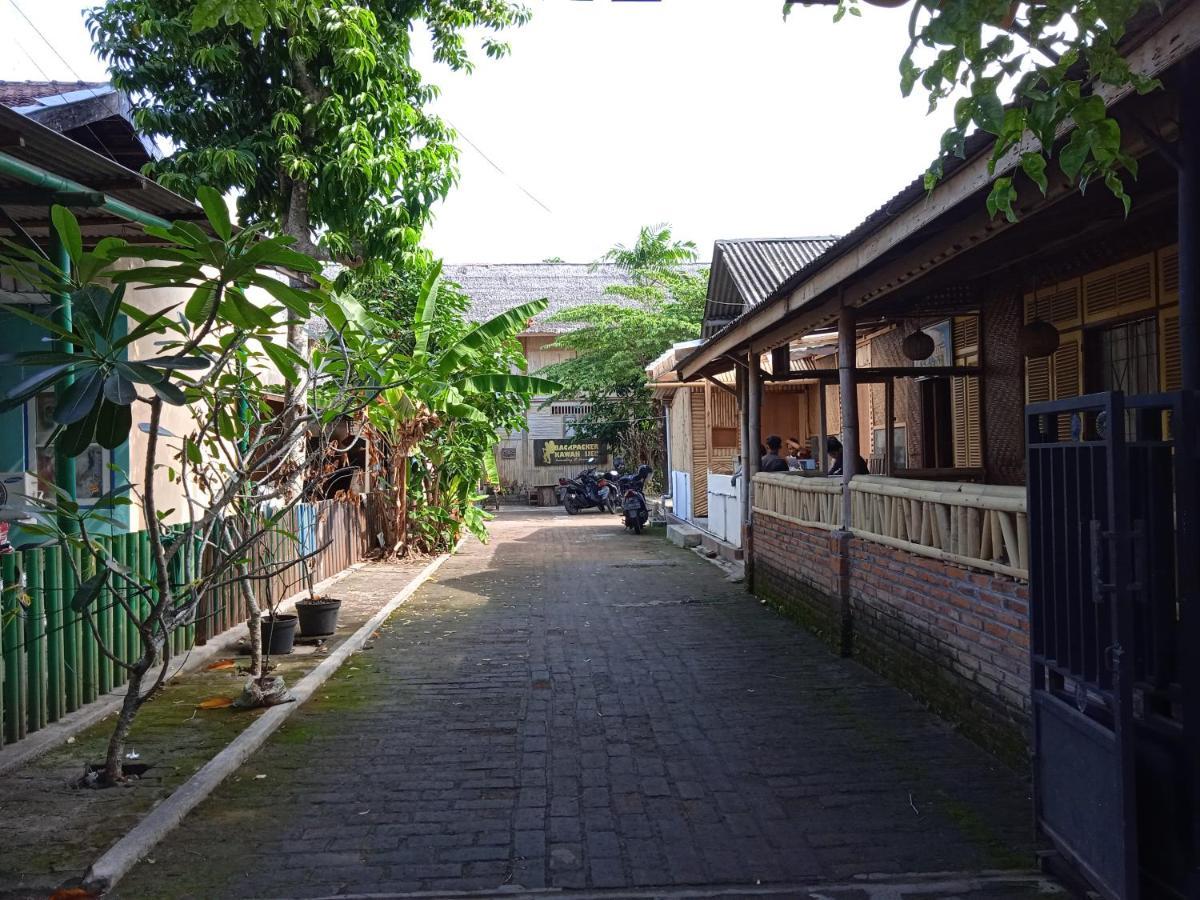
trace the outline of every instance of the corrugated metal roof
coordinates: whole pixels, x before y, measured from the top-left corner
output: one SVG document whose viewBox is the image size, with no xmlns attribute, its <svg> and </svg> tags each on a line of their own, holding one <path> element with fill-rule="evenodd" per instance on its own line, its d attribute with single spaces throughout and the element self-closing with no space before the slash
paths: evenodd
<svg viewBox="0 0 1200 900">
<path fill-rule="evenodd" d="M 14 158 L 106 194 L 131 206 L 168 220 L 204 220 L 203 212 L 198 206 L 139 174 L 30 119 L 0 104 L 0 133 L 9 138 L 2 151 Z M 90 207 L 73 207 L 85 237 L 90 241 L 109 235 L 137 238 L 143 234 L 141 227 L 102 210 Z M 22 202 L 6 202 L 2 208 L 36 240 L 48 237 L 48 210 L 45 204 L 22 200 Z M 14 177 L 0 175 L 0 191 L 10 192 L 10 197 L 36 193 L 36 189 Z"/>
<path fill-rule="evenodd" d="M 715 244 L 705 309 L 704 337 L 717 332 L 729 322 L 762 302 L 792 275 L 814 261 L 838 240 L 835 235 L 795 238 L 718 240 Z"/>
<path fill-rule="evenodd" d="M 70 101 L 70 96 L 77 93 L 86 96 L 97 94 L 103 91 L 113 91 L 111 85 L 105 82 L 90 82 L 80 81 L 70 82 L 48 81 L 0 81 L 0 105 L 17 108 L 23 107 L 57 105 Z"/>
<path fill-rule="evenodd" d="M 577 326 L 571 323 L 546 321 L 553 316 L 579 306 L 598 303 L 613 303 L 625 306 L 636 306 L 636 302 L 604 291 L 609 285 L 630 285 L 632 281 L 624 270 L 612 264 L 560 263 L 534 263 L 529 264 L 482 264 L 448 265 L 443 268 L 443 277 L 459 285 L 472 301 L 468 315 L 471 320 L 481 322 L 522 304 L 542 298 L 550 300 L 548 310 L 537 318 L 526 333 L 555 334 L 571 331 Z M 704 266 L 697 264 L 684 268 L 698 272 Z"/>
</svg>

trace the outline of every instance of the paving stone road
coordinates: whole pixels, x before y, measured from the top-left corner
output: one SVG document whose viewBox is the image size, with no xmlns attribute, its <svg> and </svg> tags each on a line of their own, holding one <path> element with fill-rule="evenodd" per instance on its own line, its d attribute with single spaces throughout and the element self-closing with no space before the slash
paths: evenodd
<svg viewBox="0 0 1200 900">
<path fill-rule="evenodd" d="M 125 898 L 387 896 L 423 891 L 533 892 L 550 887 L 595 896 L 1029 897 L 1052 889 L 1031 876 L 986 874 L 1034 867 L 1028 785 L 874 674 L 834 655 L 805 632 L 761 606 L 709 562 L 665 542 L 660 531 L 635 538 L 608 515 L 504 509 L 487 546 L 474 543 L 452 560 L 249 762 L 120 884 L 116 894 Z M 979 880 L 911 873 L 985 873 Z"/>
</svg>

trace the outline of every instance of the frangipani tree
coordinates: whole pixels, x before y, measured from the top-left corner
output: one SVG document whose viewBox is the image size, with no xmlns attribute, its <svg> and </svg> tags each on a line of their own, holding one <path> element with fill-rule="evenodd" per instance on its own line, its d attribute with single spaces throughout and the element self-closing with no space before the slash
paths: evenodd
<svg viewBox="0 0 1200 900">
<path fill-rule="evenodd" d="M 108 748 L 103 780 L 113 784 L 122 780 L 125 741 L 136 713 L 162 685 L 171 662 L 169 634 L 191 622 L 208 591 L 235 583 L 250 603 L 251 675 L 264 678 L 254 585 L 296 562 L 265 559 L 258 549 L 267 536 L 280 533 L 288 511 L 299 501 L 287 469 L 297 444 L 327 433 L 330 424 L 362 396 L 327 373 L 328 359 L 304 360 L 281 342 L 288 325 L 319 313 L 342 315 L 319 281 L 319 263 L 290 248 L 290 237 L 266 237 L 253 228 L 234 233 L 222 196 L 205 187 L 199 192 L 208 219 L 207 230 L 189 222 L 144 229 L 156 245 L 107 238 L 87 249 L 74 216 L 61 206 L 53 210 L 53 225 L 71 258 L 70 272 L 60 271 L 35 248 L 4 240 L 0 264 L 37 289 L 70 295 L 75 313 L 69 329 L 18 305 L 2 307 L 74 350 L 8 353 L 2 362 L 39 368 L 4 396 L 0 409 L 14 408 L 47 388 L 67 384 L 53 415 L 60 428 L 51 440 L 58 451 L 72 456 L 94 440 L 111 449 L 129 438 L 136 406 L 145 410 L 146 450 L 138 471 L 87 507 L 46 484 L 37 521 L 23 529 L 36 542 L 62 545 L 78 586 L 69 605 L 85 619 L 103 654 L 127 672 L 128 686 Z M 96 533 L 117 524 L 112 511 L 134 503 L 140 505 L 152 556 L 148 575 L 125 566 Z M 103 594 L 121 605 L 138 632 L 139 646 L 132 662 L 118 657 L 105 643 L 93 609 Z M 129 301 L 131 293 L 149 287 L 177 291 L 180 302 L 150 314 Z M 181 488 L 185 507 L 170 525 L 155 485 L 160 471 Z M 185 434 L 173 434 L 162 422 L 165 407 L 187 406 L 191 424 Z M 299 289 L 279 280 L 272 268 L 313 279 L 314 288 Z M 303 403 L 292 386 L 307 379 L 321 403 Z M 136 361 L 131 353 L 135 344 L 152 353 Z M 268 392 L 281 391 L 281 399 L 269 403 Z M 123 319 L 134 324 L 125 335 Z"/>
</svg>

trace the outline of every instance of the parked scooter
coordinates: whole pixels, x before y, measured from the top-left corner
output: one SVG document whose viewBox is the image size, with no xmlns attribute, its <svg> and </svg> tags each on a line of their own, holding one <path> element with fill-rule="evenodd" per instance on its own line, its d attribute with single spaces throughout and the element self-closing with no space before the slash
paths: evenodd
<svg viewBox="0 0 1200 900">
<path fill-rule="evenodd" d="M 650 465 L 642 464 L 635 474 L 620 476 L 619 481 L 622 499 L 623 524 L 626 529 L 640 535 L 649 518 L 649 512 L 644 493 L 644 485 L 652 471 Z"/>
<path fill-rule="evenodd" d="M 615 512 L 617 486 L 609 481 L 606 476 L 597 475 L 595 467 L 589 467 L 573 479 L 559 478 L 559 487 L 560 497 L 565 510 L 569 515 L 573 515 L 583 509 L 595 508 L 605 511 Z"/>
</svg>

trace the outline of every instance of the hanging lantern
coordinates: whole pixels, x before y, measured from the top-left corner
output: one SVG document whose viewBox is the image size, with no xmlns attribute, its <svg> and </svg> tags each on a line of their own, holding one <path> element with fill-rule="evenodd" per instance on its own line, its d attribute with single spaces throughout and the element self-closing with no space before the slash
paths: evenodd
<svg viewBox="0 0 1200 900">
<path fill-rule="evenodd" d="M 1022 326 L 1018 335 L 1018 347 L 1023 356 L 1032 358 L 1049 356 L 1058 349 L 1060 342 L 1060 335 L 1056 327 L 1040 319 Z"/>
<path fill-rule="evenodd" d="M 902 342 L 902 351 L 907 358 L 913 361 L 922 361 L 928 359 L 933 353 L 935 349 L 934 339 L 924 331 L 917 330 L 906 336 Z"/>
</svg>

